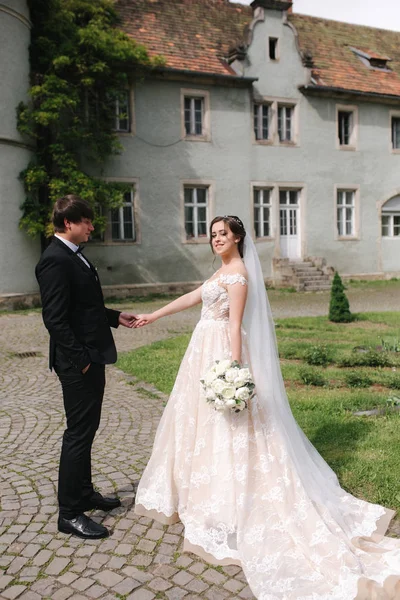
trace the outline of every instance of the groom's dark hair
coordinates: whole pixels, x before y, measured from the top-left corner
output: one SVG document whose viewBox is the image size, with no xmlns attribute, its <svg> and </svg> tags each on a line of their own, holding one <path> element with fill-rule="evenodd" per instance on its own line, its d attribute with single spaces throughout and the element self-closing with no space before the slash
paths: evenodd
<svg viewBox="0 0 400 600">
<path fill-rule="evenodd" d="M 53 222 L 55 232 L 61 233 L 65 232 L 64 218 L 73 223 L 79 223 L 85 218 L 93 220 L 94 216 L 93 210 L 89 203 L 85 200 L 76 195 L 70 194 L 57 199 L 54 205 L 52 216 L 52 224 Z"/>
</svg>

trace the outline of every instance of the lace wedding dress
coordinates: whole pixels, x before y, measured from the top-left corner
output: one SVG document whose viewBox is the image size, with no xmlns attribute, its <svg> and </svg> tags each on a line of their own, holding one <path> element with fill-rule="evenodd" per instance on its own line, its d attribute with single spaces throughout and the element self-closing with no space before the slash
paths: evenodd
<svg viewBox="0 0 400 600">
<path fill-rule="evenodd" d="M 383 537 L 394 512 L 356 498 L 342 490 L 334 473 L 300 431 L 297 458 L 301 458 L 300 446 L 304 445 L 309 463 L 305 473 L 296 461 L 296 450 L 284 434 L 278 417 L 263 406 L 255 377 L 257 395 L 249 402 L 249 409 L 239 413 L 223 413 L 213 410 L 203 396 L 200 380 L 215 361 L 230 357 L 228 285 L 248 285 L 242 274 L 220 275 L 205 282 L 202 288 L 202 312 L 181 365 L 172 393 L 159 425 L 152 454 L 137 490 L 135 513 L 169 524 L 181 520 L 185 528 L 184 548 L 215 564 L 236 564 L 242 567 L 252 591 L 259 600 L 376 600 L 400 599 L 400 540 Z M 250 363 L 248 336 L 243 330 L 243 363 Z"/>
</svg>

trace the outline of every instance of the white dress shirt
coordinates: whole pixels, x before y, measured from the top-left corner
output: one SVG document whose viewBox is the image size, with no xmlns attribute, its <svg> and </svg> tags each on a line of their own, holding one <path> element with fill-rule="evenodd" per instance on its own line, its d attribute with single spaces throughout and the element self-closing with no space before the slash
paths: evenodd
<svg viewBox="0 0 400 600">
<path fill-rule="evenodd" d="M 79 252 L 77 252 L 79 246 L 78 246 L 72 242 L 56 234 L 54 234 L 54 238 L 55 237 L 61 241 L 70 248 L 73 252 L 77 254 L 77 255 L 85 264 L 89 269 L 91 267 L 83 255 Z"/>
</svg>

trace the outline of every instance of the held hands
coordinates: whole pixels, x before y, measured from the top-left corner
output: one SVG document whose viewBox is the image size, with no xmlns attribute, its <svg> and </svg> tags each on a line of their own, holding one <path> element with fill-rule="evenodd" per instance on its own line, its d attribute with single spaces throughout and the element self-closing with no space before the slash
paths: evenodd
<svg viewBox="0 0 400 600">
<path fill-rule="evenodd" d="M 137 319 L 133 327 L 136 328 L 142 327 L 149 324 L 153 323 L 156 319 L 153 312 L 149 314 L 141 314 L 137 315 Z"/>
<path fill-rule="evenodd" d="M 138 317 L 137 315 L 129 314 L 130 313 L 121 312 L 119 316 L 119 324 L 123 326 L 128 328 L 132 328 L 137 326 L 136 324 Z"/>
</svg>

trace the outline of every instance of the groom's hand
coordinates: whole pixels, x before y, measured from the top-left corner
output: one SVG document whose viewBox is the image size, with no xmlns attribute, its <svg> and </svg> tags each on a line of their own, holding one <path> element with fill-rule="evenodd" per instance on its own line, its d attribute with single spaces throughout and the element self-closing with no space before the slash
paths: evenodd
<svg viewBox="0 0 400 600">
<path fill-rule="evenodd" d="M 156 319 L 153 314 L 141 314 L 137 315 L 137 320 L 134 325 L 134 328 L 140 328 L 149 324 L 153 323 Z"/>
<path fill-rule="evenodd" d="M 119 324 L 125 327 L 129 328 L 133 328 L 135 323 L 137 320 L 137 316 L 129 313 L 121 312 L 119 316 Z"/>
</svg>

